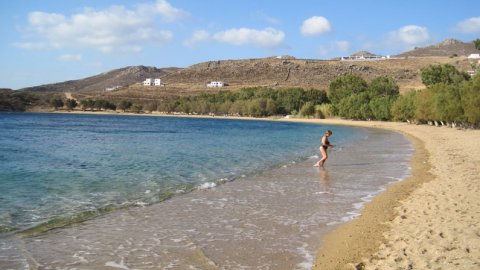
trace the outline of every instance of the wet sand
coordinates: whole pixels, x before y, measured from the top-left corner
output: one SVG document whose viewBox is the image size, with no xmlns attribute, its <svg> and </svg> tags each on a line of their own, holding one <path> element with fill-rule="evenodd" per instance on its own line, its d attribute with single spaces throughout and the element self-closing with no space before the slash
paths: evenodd
<svg viewBox="0 0 480 270">
<path fill-rule="evenodd" d="M 327 236 L 317 256 L 315 269 L 480 269 L 480 130 L 462 130 L 424 125 L 411 125 L 403 123 L 350 121 L 336 120 L 305 120 L 309 122 L 381 128 L 402 132 L 414 141 L 416 152 L 412 160 L 412 176 L 405 180 L 391 185 L 387 190 L 365 206 L 360 218 L 341 226 Z"/>
</svg>

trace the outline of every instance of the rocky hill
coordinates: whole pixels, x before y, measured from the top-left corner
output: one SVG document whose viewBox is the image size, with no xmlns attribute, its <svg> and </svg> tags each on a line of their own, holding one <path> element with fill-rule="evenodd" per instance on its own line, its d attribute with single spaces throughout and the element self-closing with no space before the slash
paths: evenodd
<svg viewBox="0 0 480 270">
<path fill-rule="evenodd" d="M 101 92 L 106 88 L 118 86 L 123 87 L 127 87 L 133 84 L 141 82 L 146 78 L 160 78 L 177 70 L 177 68 L 161 68 L 141 66 L 132 66 L 113 70 L 90 77 L 82 79 L 62 82 L 53 84 L 49 84 L 25 88 L 20 90 L 40 92 L 70 92 L 74 93 L 79 92 Z"/>
<path fill-rule="evenodd" d="M 348 73 L 358 74 L 367 80 L 383 75 L 393 77 L 400 86 L 401 91 L 424 87 L 421 81 L 420 74 L 422 68 L 432 64 L 451 64 L 464 71 L 471 68 L 466 56 L 479 51 L 475 49 L 473 42 L 467 43 L 450 39 L 435 45 L 410 51 L 389 59 L 361 60 L 357 59 L 341 60 L 297 59 L 290 56 L 251 59 L 210 61 L 196 64 L 186 68 L 160 68 L 140 66 L 126 67 L 83 79 L 22 89 L 37 92 L 69 93 L 78 98 L 82 98 L 102 96 L 113 99 L 141 99 L 146 100 L 166 98 L 170 96 L 188 95 L 206 91 L 211 92 L 222 90 L 235 90 L 246 86 L 294 87 L 328 89 L 329 83 L 337 76 Z M 150 87 L 139 84 L 146 78 L 161 78 L 164 85 L 160 87 Z M 228 86 L 221 88 L 209 88 L 205 85 L 211 81 L 223 81 Z M 375 55 L 368 52 L 360 52 L 356 55 L 366 56 Z M 122 86 L 114 91 L 105 91 L 105 89 L 117 86 Z"/>
<path fill-rule="evenodd" d="M 466 62 L 466 57 L 451 58 L 447 57 L 434 57 L 432 58 L 421 58 L 409 59 L 403 58 L 365 61 L 349 60 L 344 61 L 332 60 L 327 61 L 319 60 L 289 59 L 290 60 L 268 58 L 264 59 L 231 60 L 215 61 L 200 63 L 167 75 L 161 79 L 170 88 L 175 87 L 180 88 L 201 89 L 208 90 L 206 84 L 210 81 L 223 81 L 228 85 L 225 89 L 235 89 L 247 86 L 296 87 L 326 89 L 331 81 L 337 76 L 348 73 L 358 74 L 367 80 L 383 75 L 393 77 L 399 84 L 401 88 L 407 89 L 412 87 L 416 88 L 421 86 L 420 70 L 431 64 L 441 64 L 450 63 L 463 70 Z"/>
<path fill-rule="evenodd" d="M 467 56 L 474 53 L 480 53 L 480 51 L 476 49 L 473 42 L 464 42 L 454 39 L 447 39 L 439 43 L 431 46 L 418 48 L 398 55 L 398 57 L 430 57 L 434 56 L 441 57 L 448 57 L 456 55 L 457 56 Z"/>
</svg>

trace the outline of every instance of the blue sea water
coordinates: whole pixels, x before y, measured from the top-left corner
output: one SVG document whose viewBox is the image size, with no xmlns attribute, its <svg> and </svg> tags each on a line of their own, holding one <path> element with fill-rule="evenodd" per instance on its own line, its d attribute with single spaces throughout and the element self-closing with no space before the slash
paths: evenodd
<svg viewBox="0 0 480 270">
<path fill-rule="evenodd" d="M 0 269 L 109 269 L 113 267 L 124 269 L 210 269 L 213 264 L 219 269 L 310 269 L 322 236 L 338 224 L 357 217 L 363 204 L 385 189 L 388 184 L 404 179 L 410 174 L 409 161 L 413 151 L 411 143 L 401 134 L 378 129 L 281 122 L 206 118 L 149 117 L 141 116 L 27 113 L 0 113 Z M 326 128 L 334 131 L 330 141 L 338 146 L 330 149 L 325 169 L 311 167 L 319 158 L 318 146 Z"/>
<path fill-rule="evenodd" d="M 230 180 L 314 155 L 320 138 L 326 128 L 317 125 L 288 123 L 276 123 L 264 121 L 245 121 L 218 119 L 201 119 L 162 117 L 48 114 L 30 113 L 1 113 L 0 119 L 0 226 L 4 229 L 25 229 L 50 220 L 104 207 L 120 207 L 124 205 L 154 203 L 176 193 L 187 191 L 204 183 L 216 183 Z M 363 136 L 360 132 L 351 132 L 350 128 L 334 127 L 335 135 L 341 144 L 353 143 Z"/>
</svg>

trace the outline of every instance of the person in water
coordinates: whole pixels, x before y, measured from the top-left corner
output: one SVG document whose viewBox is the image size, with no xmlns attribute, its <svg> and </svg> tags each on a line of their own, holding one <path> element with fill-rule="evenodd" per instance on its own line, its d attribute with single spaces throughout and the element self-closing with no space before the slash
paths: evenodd
<svg viewBox="0 0 480 270">
<path fill-rule="evenodd" d="M 328 155 L 327 151 L 328 147 L 334 147 L 335 145 L 330 144 L 329 140 L 327 139 L 332 135 L 332 131 L 331 130 L 327 130 L 325 134 L 322 138 L 321 142 L 322 144 L 319 149 L 322 155 L 322 158 L 313 166 L 319 167 L 323 167 L 324 164 L 328 157 Z"/>
</svg>

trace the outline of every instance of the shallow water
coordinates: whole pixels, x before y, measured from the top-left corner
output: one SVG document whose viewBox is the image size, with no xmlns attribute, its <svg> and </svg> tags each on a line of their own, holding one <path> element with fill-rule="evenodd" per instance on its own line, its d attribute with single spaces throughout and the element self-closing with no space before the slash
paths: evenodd
<svg viewBox="0 0 480 270">
<path fill-rule="evenodd" d="M 207 167 L 214 177 L 197 180 L 193 185 L 192 193 L 173 185 L 178 194 L 171 199 L 144 207 L 130 207 L 108 213 L 99 217 L 34 236 L 20 237 L 16 234 L 5 234 L 0 240 L 0 269 L 29 269 L 30 265 L 45 269 L 207 269 L 214 266 L 223 269 L 309 269 L 314 261 L 314 255 L 323 235 L 336 225 L 357 216 L 363 203 L 382 190 L 388 184 L 406 177 L 409 173 L 408 161 L 413 151 L 411 145 L 402 135 L 375 129 L 352 128 L 242 121 L 225 122 L 216 120 L 203 121 L 173 119 L 177 121 L 187 121 L 186 130 L 198 124 L 197 133 L 206 132 L 205 138 L 220 135 L 216 126 L 220 125 L 224 134 L 231 130 L 238 135 L 234 144 L 239 151 L 224 145 L 230 143 L 227 135 L 219 146 L 216 139 L 211 142 L 213 166 L 208 156 L 190 167 L 173 166 L 172 175 L 179 169 L 183 174 L 196 175 L 198 168 Z M 316 154 L 319 137 L 327 127 L 334 131 L 331 141 L 339 146 L 332 149 L 325 169 L 311 167 L 317 160 Z M 137 178 L 145 176 L 144 171 L 149 165 L 140 168 L 134 167 L 129 175 Z M 144 202 L 155 189 L 143 187 L 143 195 L 134 200 Z M 151 120 L 145 119 L 149 124 L 139 124 L 138 130 L 153 128 Z M 93 175 L 100 173 L 89 166 L 88 172 Z M 123 144 L 130 141 L 133 135 L 126 135 Z M 266 140 L 259 138 L 269 132 Z M 201 134 L 190 138 L 202 138 Z M 227 175 L 222 175 L 227 167 Z M 143 118 L 134 120 L 142 122 Z"/>
</svg>

